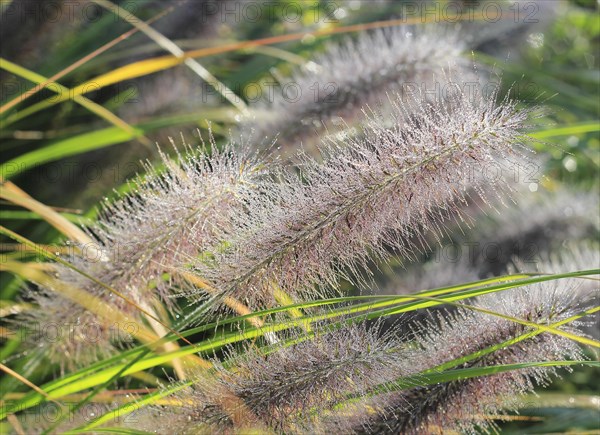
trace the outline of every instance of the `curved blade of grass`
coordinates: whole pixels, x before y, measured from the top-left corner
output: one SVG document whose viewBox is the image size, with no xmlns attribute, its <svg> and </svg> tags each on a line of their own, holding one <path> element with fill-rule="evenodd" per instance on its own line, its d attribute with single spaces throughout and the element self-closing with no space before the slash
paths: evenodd
<svg viewBox="0 0 600 435">
<path fill-rule="evenodd" d="M 596 121 L 589 122 L 585 122 L 544 130 L 529 133 L 530 136 L 536 139 L 544 139 L 550 137 L 573 135 L 600 131 L 600 122 Z"/>
<path fill-rule="evenodd" d="M 216 47 L 205 48 L 184 52 L 182 57 L 167 55 L 139 61 L 121 67 L 91 79 L 71 89 L 72 95 L 82 95 L 93 90 L 97 90 L 106 86 L 158 72 L 181 64 L 187 59 L 194 59 L 260 46 L 300 40 L 305 37 L 308 33 L 316 37 L 327 36 L 327 35 L 362 31 L 372 29 L 430 22 L 435 19 L 427 17 L 405 18 L 344 26 L 335 28 L 329 27 L 307 32 L 303 32 L 237 42 Z M 29 107 L 8 118 L 7 123 L 15 122 L 41 110 L 67 100 L 64 95 L 57 98 L 44 100 Z M 457 17 L 457 21 L 462 19 L 473 20 L 482 20 L 486 18 L 483 14 L 470 14 L 463 17 Z"/>
<path fill-rule="evenodd" d="M 88 423 L 71 431 L 64 432 L 64 434 L 71 434 L 88 433 L 90 429 L 96 428 L 98 426 L 119 418 L 121 418 L 133 412 L 146 406 L 150 405 L 167 396 L 183 389 L 192 384 L 193 383 L 188 381 L 147 395 L 143 398 L 134 402 L 127 403 L 114 410 L 102 415 Z"/>
<path fill-rule="evenodd" d="M 525 402 L 536 402 L 536 407 L 562 407 L 566 408 L 569 407 L 586 408 L 596 410 L 598 410 L 598 404 L 600 399 L 597 395 L 585 394 L 557 393 L 543 392 L 545 393 L 533 394 L 528 396 L 531 400 L 525 400 Z"/>
<path fill-rule="evenodd" d="M 243 52 L 252 53 L 256 53 L 261 54 L 283 60 L 291 64 L 295 64 L 301 66 L 307 65 L 307 59 L 303 57 L 292 52 L 281 49 L 280 48 L 266 45 L 257 45 L 257 46 L 245 48 Z"/>
<path fill-rule="evenodd" d="M 242 333 L 237 332 L 228 334 L 222 338 L 217 340 L 207 340 L 190 348 L 183 348 L 177 353 L 166 355 L 161 355 L 141 361 L 139 365 L 132 368 L 141 370 L 148 368 L 149 360 L 154 360 L 155 363 L 150 362 L 150 364 L 160 364 L 160 360 L 164 358 L 168 360 L 176 356 L 175 354 L 184 355 L 190 352 L 195 352 L 212 351 L 223 346 L 237 342 L 242 340 L 256 338 L 260 336 L 264 333 L 264 329 L 271 331 L 279 331 L 293 327 L 300 326 L 302 321 L 307 321 L 307 319 L 302 319 L 295 321 L 281 322 L 263 329 L 263 331 L 255 328 L 246 331 Z M 351 309 L 345 309 L 342 311 L 338 311 L 336 316 L 329 314 L 319 315 L 310 317 L 310 321 L 317 321 L 329 318 L 333 318 L 343 315 L 351 314 L 354 311 Z"/>
<path fill-rule="evenodd" d="M 449 382 L 469 379 L 477 377 L 488 376 L 515 370 L 539 367 L 563 367 L 576 365 L 580 365 L 594 367 L 600 367 L 600 362 L 594 361 L 576 360 L 578 361 L 564 360 L 562 361 L 546 361 L 506 364 L 502 364 L 491 366 L 466 368 L 451 370 L 435 373 L 421 374 L 400 378 L 396 381 L 380 385 L 370 392 L 368 396 L 394 391 L 432 385 Z"/>
<path fill-rule="evenodd" d="M 77 382 L 77 380 L 114 364 L 119 363 L 123 360 L 131 356 L 139 356 L 140 353 L 146 351 L 145 346 L 135 348 L 131 349 L 102 361 L 95 363 L 88 367 L 80 370 L 65 377 L 46 384 L 51 390 L 73 382 Z M 188 336 L 212 330 L 219 326 L 237 322 L 242 323 L 248 318 L 253 317 L 271 314 L 277 312 L 285 311 L 288 307 L 278 307 L 273 309 L 261 311 L 246 315 L 233 317 L 213 323 L 207 324 L 181 332 L 182 336 Z M 161 338 L 161 343 L 165 341 L 177 339 L 175 335 L 171 335 Z M 376 299 L 380 297 L 376 296 L 370 296 L 368 297 L 360 297 L 361 300 L 368 299 Z M 336 302 L 346 302 L 349 298 L 339 298 L 339 300 L 333 300 Z M 319 305 L 318 302 L 312 302 L 309 306 L 314 306 Z M 332 300 L 326 300 L 327 304 L 334 303 Z M 298 306 L 304 305 L 308 306 L 310 304 L 298 304 Z"/>
<path fill-rule="evenodd" d="M 17 373 L 8 367 L 1 363 L 0 364 L 0 370 L 1 370 L 10 376 L 18 380 L 22 383 L 38 393 L 42 395 L 47 399 L 52 400 L 44 390 L 37 386 L 27 379 L 21 375 Z"/>
<path fill-rule="evenodd" d="M 422 308 L 413 302 L 406 303 L 405 300 L 415 300 L 413 296 L 399 296 L 393 295 L 387 296 L 375 295 L 371 296 L 343 297 L 302 303 L 255 312 L 251 314 L 229 318 L 181 332 L 182 335 L 187 336 L 204 332 L 220 326 L 237 322 L 241 323 L 249 318 L 267 315 L 290 310 L 300 309 L 366 300 L 373 301 L 348 307 L 346 306 L 332 310 L 328 314 L 328 319 L 368 311 L 374 308 L 387 307 L 391 305 L 411 305 L 404 310 L 408 312 Z M 456 289 L 463 289 L 494 282 L 501 282 L 507 280 L 513 280 L 517 277 L 529 277 L 529 274 L 522 274 L 483 280 L 468 284 L 464 284 L 423 292 L 419 294 L 439 294 L 452 292 Z M 599 273 L 600 269 L 590 271 L 574 272 L 566 274 L 554 275 L 554 279 L 582 276 Z M 479 292 L 471 291 L 466 293 L 461 293 L 461 297 L 452 300 L 465 299 L 477 296 Z M 300 318 L 299 322 L 310 322 L 322 320 L 322 316 Z M 522 285 L 532 284 L 540 281 L 540 277 L 521 281 Z M 381 311 L 368 318 L 375 318 L 387 314 L 387 311 Z M 440 302 L 434 302 L 432 306 L 447 303 L 448 299 L 440 299 Z M 174 340 L 176 336 L 164 336 L 162 340 Z M 293 322 L 289 327 L 300 326 Z M 495 291 L 504 290 L 500 285 Z M 177 329 L 183 325 L 176 325 Z M 135 348 L 129 352 L 136 352 Z M 391 310 L 397 310 L 394 306 Z M 549 279 L 544 276 L 544 280 Z"/>
<path fill-rule="evenodd" d="M 372 319 L 393 313 L 414 311 L 422 308 L 422 304 L 429 306 L 438 305 L 442 302 L 429 301 L 416 303 L 404 303 L 401 309 L 395 306 L 372 313 L 363 314 L 369 311 L 371 307 L 388 307 L 408 299 L 414 301 L 415 296 L 383 296 L 336 298 L 336 302 L 347 302 L 368 299 L 384 299 L 379 302 L 362 304 L 355 306 L 339 308 L 329 313 L 280 322 L 261 329 L 251 328 L 245 331 L 227 334 L 219 339 L 209 339 L 190 347 L 182 348 L 177 352 L 144 358 L 122 374 L 125 375 L 162 364 L 171 359 L 183 356 L 190 353 L 212 351 L 226 345 L 249 339 L 258 338 L 267 331 L 277 332 L 294 327 L 302 326 L 302 322 L 312 322 L 354 314 L 359 314 L 354 321 L 358 321 L 368 318 Z M 94 365 L 87 369 L 62 379 L 48 383 L 44 387 L 51 397 L 61 397 L 68 394 L 72 394 L 107 381 L 122 369 L 123 365 L 114 367 L 102 368 L 103 362 Z M 493 290 L 488 287 L 479 290 L 483 294 L 549 280 L 598 274 L 600 270 L 596 269 L 589 271 L 581 271 L 519 280 L 518 284 L 511 282 L 498 286 Z M 42 399 L 39 395 L 31 394 L 14 405 L 22 409 L 26 409 L 39 403 Z M 443 302 L 469 298 L 479 295 L 477 290 L 459 291 L 460 295 L 450 294 L 446 299 L 440 298 Z M 279 307 L 274 309 L 253 313 L 247 316 L 241 316 L 227 320 L 232 321 L 251 316 L 263 316 L 269 313 L 282 311 L 290 307 Z M 181 333 L 186 335 L 214 328 L 216 324 L 210 324 Z M 293 308 L 303 308 L 320 305 L 317 301 L 294 305 Z M 555 327 L 592 313 L 588 311 L 567 321 L 560 322 L 548 326 Z M 521 336 L 521 340 L 531 337 L 543 331 L 535 330 Z M 423 293 L 437 294 L 450 291 L 449 288 L 437 289 Z M 470 287 L 466 284 L 454 287 L 461 288 Z M 132 349 L 130 353 L 140 352 L 140 349 Z M 511 343 L 502 343 L 499 348 Z M 112 358 L 111 363 L 118 359 Z M 98 372 L 92 371 L 99 368 Z M 173 339 L 166 337 L 162 339 Z M 481 280 L 485 282 L 491 280 Z"/>
<path fill-rule="evenodd" d="M 532 278 L 521 279 L 503 284 L 489 286 L 479 289 L 459 291 L 454 293 L 443 299 L 447 302 L 451 302 L 472 297 L 481 296 L 487 294 L 519 287 L 527 285 L 550 281 L 557 279 L 581 277 L 600 274 L 600 269 L 592 269 L 588 270 L 566 273 L 545 275 Z M 445 289 L 437 289 L 430 291 L 419 292 L 415 295 L 429 297 L 452 292 L 454 291 L 449 288 Z M 430 302 L 416 302 L 420 309 L 432 306 Z M 404 307 L 398 311 L 390 311 L 389 315 L 402 313 L 406 307 Z M 413 307 L 416 303 L 408 303 L 406 306 Z M 540 274 L 529 274 L 534 276 Z M 432 304 L 437 305 L 437 303 Z"/>
<path fill-rule="evenodd" d="M 94 2 L 110 11 L 114 13 L 116 17 L 123 19 L 133 26 L 137 28 L 164 49 L 169 52 L 177 58 L 184 58 L 183 63 L 202 79 L 209 84 L 228 101 L 235 107 L 242 112 L 247 112 L 246 104 L 205 68 L 192 58 L 185 58 L 185 54 L 183 50 L 172 41 L 143 21 L 139 20 L 135 15 L 108 0 L 94 0 Z"/>
<path fill-rule="evenodd" d="M 93 433 L 108 433 L 128 435 L 156 435 L 151 432 L 146 432 L 132 429 L 113 427 L 115 428 L 107 427 L 102 428 L 95 428 Z"/>
<path fill-rule="evenodd" d="M 0 68 L 31 81 L 39 85 L 43 83 L 47 83 L 46 87 L 53 84 L 56 88 L 48 88 L 55 92 L 65 99 L 69 99 L 72 91 L 66 87 L 56 82 L 50 81 L 46 77 L 24 68 L 5 59 L 0 58 Z M 117 116 L 105 108 L 81 95 L 73 94 L 72 99 L 79 104 L 100 117 L 104 119 L 118 128 L 132 135 L 136 133 L 133 127 Z M 151 145 L 149 139 L 140 134 L 138 138 L 144 145 Z"/>
<path fill-rule="evenodd" d="M 133 126 L 137 134 L 133 135 L 115 127 L 110 127 L 99 130 L 81 134 L 54 142 L 42 148 L 18 156 L 0 165 L 0 173 L 5 179 L 9 179 L 36 166 L 105 147 L 126 142 L 143 133 L 170 126 L 190 123 L 203 119 L 214 119 L 231 120 L 233 115 L 230 109 L 216 108 L 197 113 L 184 114 L 160 118 Z"/>
<path fill-rule="evenodd" d="M 138 32 L 139 28 L 133 28 L 126 32 L 80 59 L 49 78 L 32 89 L 27 91 L 0 107 L 0 115 L 16 105 L 24 101 L 57 80 L 68 74 L 87 62 L 93 59 L 104 52 Z M 174 10 L 174 6 L 171 6 L 153 17 L 146 22 L 146 24 L 150 24 L 166 15 Z"/>
<path fill-rule="evenodd" d="M 29 379 L 35 377 L 39 367 L 42 366 L 43 359 L 43 350 L 38 348 L 39 349 L 31 349 L 27 359 L 20 359 L 14 360 L 13 369 L 23 376 Z M 2 398 L 9 392 L 17 390 L 17 384 L 19 381 L 12 377 L 0 378 L 0 398 Z M 8 343 L 2 349 L 2 354 L 7 356 L 14 352 L 10 349 L 16 344 L 21 345 L 23 334 L 17 336 Z M 22 346 L 14 350 L 17 353 L 22 350 Z M 32 394 L 39 395 L 35 391 L 31 391 Z M 41 388 L 45 391 L 44 387 Z"/>
<path fill-rule="evenodd" d="M 0 210 L 0 220 L 45 220 L 45 218 L 39 214 L 34 212 L 19 210 Z M 79 223 L 83 225 L 89 225 L 93 223 L 93 221 L 81 215 L 70 213 L 60 213 L 60 215 L 69 221 L 73 223 Z"/>
<path fill-rule="evenodd" d="M 218 327 L 234 323 L 242 323 L 247 320 L 256 317 L 261 317 L 277 313 L 295 309 L 303 309 L 329 305 L 355 302 L 367 300 L 372 301 L 382 299 L 387 301 L 399 297 L 395 295 L 374 295 L 368 296 L 343 297 L 319 300 L 295 304 L 283 307 L 277 307 L 239 316 L 225 318 L 213 323 L 207 324 L 179 332 L 186 337 L 212 330 Z M 484 285 L 491 283 L 530 277 L 532 274 L 518 274 L 481 280 L 470 283 L 436 289 L 427 293 L 438 294 L 443 291 L 452 291 L 455 289 L 460 289 L 471 288 Z M 118 361 L 118 356 L 96 363 L 69 376 L 69 378 L 76 379 L 96 370 L 101 369 Z M 125 351 L 121 354 L 121 358 L 125 358 L 143 350 L 143 348 L 139 347 Z M 161 342 L 178 339 L 172 334 L 161 338 Z M 52 385 L 62 385 L 65 383 L 60 380 L 52 381 Z M 185 326 L 185 322 L 181 322 L 176 328 L 181 328 Z M 365 304 L 369 306 L 372 304 Z"/>
<path fill-rule="evenodd" d="M 103 129 L 81 134 L 51 143 L 41 148 L 19 155 L 12 159 L 0 165 L 0 174 L 5 178 L 9 179 L 19 174 L 42 164 L 58 160 L 67 157 L 80 154 L 97 149 L 129 141 L 141 135 L 143 130 L 134 128 L 134 132 L 130 132 L 114 127 L 110 127 Z"/>
<path fill-rule="evenodd" d="M 600 269 L 580 271 L 563 274 L 558 274 L 543 276 L 536 276 L 537 274 L 519 274 L 476 281 L 471 283 L 462 284 L 417 292 L 413 296 L 431 297 L 454 293 L 453 298 L 444 298 L 445 301 L 452 301 L 474 297 L 503 290 L 541 282 L 549 280 L 573 277 L 579 277 L 600 274 Z M 398 295 L 384 296 L 364 296 L 329 299 L 293 305 L 285 309 L 296 308 L 300 309 L 332 303 L 357 301 L 363 299 L 371 300 L 375 298 L 382 301 L 360 304 L 352 307 L 353 312 L 367 311 L 397 305 L 401 301 L 412 300 L 413 302 L 404 303 L 401 308 L 394 308 L 375 313 L 373 318 L 380 315 L 392 315 L 414 310 L 431 307 L 440 303 L 432 301 L 418 301 L 410 295 L 396 296 Z M 202 311 L 196 311 L 183 318 L 176 328 L 181 330 L 184 325 L 195 323 L 202 314 Z M 347 312 L 347 307 L 339 309 L 342 315 L 352 314 Z M 487 286 L 482 288 L 477 287 L 509 281 L 507 283 Z M 338 311 L 333 310 L 331 315 L 335 316 Z"/>
<path fill-rule="evenodd" d="M 32 198 L 16 186 L 7 180 L 0 188 L 0 197 L 16 205 L 20 206 L 40 215 L 44 220 L 70 239 L 85 245 L 93 245 L 92 239 L 76 225 L 68 220 L 66 218 L 49 207 Z"/>
</svg>

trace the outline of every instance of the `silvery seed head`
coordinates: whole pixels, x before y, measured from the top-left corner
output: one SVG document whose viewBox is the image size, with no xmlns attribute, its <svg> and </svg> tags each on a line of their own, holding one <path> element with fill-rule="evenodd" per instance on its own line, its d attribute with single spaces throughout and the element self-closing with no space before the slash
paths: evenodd
<svg viewBox="0 0 600 435">
<path fill-rule="evenodd" d="M 288 83 L 284 83 L 269 96 L 269 100 L 255 106 L 252 117 L 244 122 L 244 128 L 253 128 L 257 140 L 278 137 L 278 142 L 287 153 L 302 146 L 311 153 L 315 153 L 319 138 L 329 131 L 334 133 L 359 119 L 363 106 L 388 107 L 388 94 L 395 93 L 405 98 L 418 95 L 428 101 L 441 98 L 448 83 L 448 70 L 452 70 L 463 81 L 475 81 L 473 71 L 468 66 L 468 60 L 460 56 L 466 47 L 465 38 L 455 29 L 441 29 L 437 27 L 400 26 L 399 27 L 360 34 L 355 40 L 349 39 L 340 44 L 330 45 L 326 51 L 293 75 Z"/>
<path fill-rule="evenodd" d="M 533 391 L 538 386 L 546 386 L 557 373 L 557 368 L 541 366 L 523 369 L 482 377 L 442 383 L 425 387 L 409 388 L 396 393 L 385 393 L 365 404 L 379 409 L 378 416 L 354 415 L 356 432 L 442 433 L 448 431 L 472 432 L 494 426 L 493 417 L 504 411 L 518 408 L 520 395 Z M 408 360 L 421 369 L 431 369 L 448 362 L 502 343 L 507 344 L 491 353 L 484 353 L 461 364 L 455 368 L 472 368 L 503 364 L 586 359 L 579 344 L 569 338 L 544 332 L 511 344 L 507 342 L 535 330 L 507 319 L 467 309 L 462 309 L 445 316 L 438 314 L 413 332 L 417 346 Z M 595 280 L 571 278 L 540 283 L 499 293 L 479 297 L 474 306 L 542 325 L 550 325 L 570 318 L 597 304 L 598 286 Z M 540 264 L 540 269 L 551 272 L 563 272 L 598 267 L 600 259 L 597 250 L 584 249 Z M 562 331 L 584 336 L 585 318 L 559 326 Z"/>
<path fill-rule="evenodd" d="M 162 170 L 148 165 L 146 178 L 134 181 L 132 192 L 104 208 L 98 220 L 88 231 L 94 242 L 93 250 L 88 246 L 79 246 L 84 255 L 76 255 L 69 259 L 76 269 L 100 281 L 120 293 L 122 297 L 71 269 L 60 264 L 55 267 L 56 280 L 78 289 L 136 322 L 143 322 L 145 317 L 142 310 L 154 315 L 156 308 L 164 304 L 172 310 L 177 309 L 173 297 L 196 285 L 187 281 L 182 273 L 190 263 L 201 260 L 205 250 L 221 242 L 217 235 L 230 228 L 232 211 L 244 208 L 245 191 L 256 189 L 253 180 L 259 178 L 267 168 L 256 155 L 243 148 L 235 151 L 230 144 L 222 150 L 214 149 L 214 141 L 212 154 L 206 155 L 186 148 L 187 154 L 174 162 L 162 153 Z M 119 344 L 123 337 L 110 321 L 50 288 L 42 288 L 37 292 L 31 294 L 35 307 L 17 317 L 16 322 L 23 322 L 28 330 L 45 330 L 58 321 L 60 339 L 54 339 L 51 334 L 36 334 L 40 339 L 36 344 L 41 346 L 53 362 L 69 361 L 69 365 L 84 365 L 116 350 L 113 344 Z"/>
<path fill-rule="evenodd" d="M 479 172 L 499 158 L 514 156 L 522 159 L 522 132 L 529 112 L 517 109 L 516 103 L 507 100 L 497 103 L 495 96 L 457 92 L 449 100 L 430 103 L 417 99 L 407 102 L 401 98 L 392 100 L 394 111 L 386 116 L 374 112 L 364 115 L 361 138 L 339 138 L 324 144 L 322 162 L 306 157 L 300 166 L 300 176 L 282 171 L 275 173 L 273 183 L 264 185 L 262 192 L 246 198 L 247 208 L 234 217 L 234 231 L 224 235 L 229 247 L 214 253 L 214 261 L 211 265 L 196 263 L 194 270 L 224 296 L 228 295 L 247 302 L 253 308 L 273 303 L 273 294 L 281 290 L 295 298 L 313 297 L 335 285 L 340 276 L 353 280 L 359 276 L 359 270 L 373 254 L 385 256 L 389 247 L 394 247 L 401 256 L 410 258 L 416 252 L 427 247 L 426 234 L 440 236 L 444 230 L 443 221 L 458 214 L 467 194 L 485 196 L 486 192 L 497 193 L 504 186 L 486 178 Z"/>
</svg>

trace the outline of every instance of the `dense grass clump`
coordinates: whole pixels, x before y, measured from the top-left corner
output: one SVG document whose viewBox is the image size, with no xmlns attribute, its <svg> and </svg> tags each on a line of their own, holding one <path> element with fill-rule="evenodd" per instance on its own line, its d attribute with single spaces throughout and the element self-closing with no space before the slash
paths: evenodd
<svg viewBox="0 0 600 435">
<path fill-rule="evenodd" d="M 442 17 L 447 2 L 421 4 L 437 13 L 434 23 L 411 2 L 365 2 L 297 4 L 298 20 L 289 20 L 290 2 L 207 1 L 119 3 L 98 0 L 93 22 L 80 4 L 54 22 L 42 14 L 24 14 L 23 1 L 2 5 L 3 30 L 15 19 L 27 20 L 28 35 L 2 33 L 2 78 L 17 94 L 3 95 L 0 107 L 3 160 L 0 166 L 2 209 L 0 279 L 0 367 L 1 433 L 223 433 L 319 434 L 545 432 L 598 429 L 592 381 L 597 374 L 599 249 L 597 100 L 593 97 L 598 58 L 590 55 L 599 33 L 589 11 L 557 2 L 493 3 L 503 9 L 503 20 L 489 22 L 490 2 L 456 2 L 463 10 L 454 21 Z M 191 127 L 180 146 L 170 138 Z M 49 180 L 52 169 L 71 168 Z M 22 48 L 5 48 L 4 37 Z M 268 6 L 269 14 L 248 15 Z"/>
</svg>

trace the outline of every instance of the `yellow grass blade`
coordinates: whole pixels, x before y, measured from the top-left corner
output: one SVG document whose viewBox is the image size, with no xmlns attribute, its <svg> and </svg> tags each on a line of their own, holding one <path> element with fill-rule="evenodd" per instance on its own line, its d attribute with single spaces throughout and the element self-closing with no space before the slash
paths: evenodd
<svg viewBox="0 0 600 435">
<path fill-rule="evenodd" d="M 274 297 L 277 302 L 282 306 L 293 305 L 295 301 L 285 292 L 279 287 L 275 281 L 271 281 L 270 284 L 272 288 Z M 299 308 L 295 308 L 287 311 L 291 318 L 301 318 L 305 315 Z M 312 329 L 309 324 L 302 324 L 303 329 L 309 333 Z"/>
<path fill-rule="evenodd" d="M 199 288 L 203 289 L 209 293 L 214 293 L 217 291 L 199 277 L 189 272 L 181 271 L 180 273 L 182 277 L 192 284 Z M 242 316 L 251 314 L 252 312 L 246 305 L 232 297 L 226 296 L 223 301 L 224 304 L 233 310 L 233 311 Z M 259 328 L 264 325 L 263 321 L 259 318 L 254 317 L 247 320 L 254 326 Z"/>
<path fill-rule="evenodd" d="M 0 197 L 16 205 L 20 206 L 38 214 L 44 218 L 47 222 L 71 240 L 87 245 L 94 245 L 93 240 L 80 228 L 60 214 L 55 211 L 51 208 L 34 199 L 27 194 L 13 183 L 9 181 L 4 181 L 0 187 Z"/>
<path fill-rule="evenodd" d="M 151 74 L 182 64 L 187 59 L 195 59 L 235 51 L 261 46 L 300 40 L 308 34 L 315 36 L 324 36 L 332 34 L 354 32 L 402 25 L 423 23 L 434 20 L 426 20 L 419 18 L 406 18 L 345 26 L 315 30 L 310 32 L 303 32 L 276 36 L 252 40 L 236 42 L 215 47 L 211 47 L 188 51 L 181 57 L 170 55 L 156 57 L 135 62 L 116 69 L 91 79 L 71 89 L 71 95 L 80 95 L 123 81 Z M 67 100 L 63 95 L 59 97 L 42 101 L 27 108 L 8 118 L 6 122 L 12 122 L 23 118 L 43 109 Z M 471 20 L 482 20 L 486 17 L 481 14 L 475 14 L 464 18 Z"/>
<path fill-rule="evenodd" d="M 600 348 L 600 342 L 562 330 L 552 326 L 544 325 L 539 323 L 531 322 L 508 315 L 476 306 L 463 303 L 458 303 L 432 297 L 416 296 L 415 294 L 415 299 L 429 300 L 446 304 L 461 308 L 464 308 L 497 317 L 541 331 L 546 332 L 565 337 L 582 344 L 597 348 Z M 600 311 L 600 306 L 596 306 L 590 311 Z"/>
<path fill-rule="evenodd" d="M 0 369 L 9 375 L 13 377 L 42 395 L 47 399 L 57 403 L 55 400 L 51 399 L 47 393 L 43 390 L 24 377 L 3 364 L 0 362 Z"/>
<path fill-rule="evenodd" d="M 547 332 L 567 338 L 582 344 L 597 348 L 600 348 L 600 342 L 556 328 L 533 322 L 531 322 L 521 319 L 478 307 L 462 304 L 458 304 L 464 307 L 487 314 L 495 316 L 529 327 L 537 329 L 542 331 Z M 595 308 L 600 310 L 600 306 Z"/>
<path fill-rule="evenodd" d="M 15 431 L 18 435 L 26 435 L 25 431 L 24 430 L 19 421 L 14 414 L 12 414 L 7 416 L 7 420 L 11 425 Z"/>
<path fill-rule="evenodd" d="M 24 68 L 5 59 L 0 58 L 0 68 L 31 81 L 39 85 L 48 81 L 47 87 L 52 84 L 53 86 L 48 88 L 60 95 L 60 99 L 64 100 L 68 99 L 72 96 L 73 100 L 105 120 L 117 127 L 133 135 L 138 136 L 138 132 L 134 128 L 105 108 L 79 94 L 75 94 L 69 89 L 56 82 L 49 81 L 47 78 Z M 137 138 L 145 145 L 149 146 L 151 143 L 144 135 Z M 16 117 L 7 119 L 7 123 L 13 122 L 19 118 Z"/>
<path fill-rule="evenodd" d="M 0 115 L 16 105 L 24 101 L 34 95 L 41 90 L 45 88 L 50 84 L 58 80 L 87 62 L 93 59 L 104 52 L 138 32 L 139 28 L 133 28 L 85 56 L 49 78 L 31 90 L 16 97 L 12 100 L 0 107 Z M 161 18 L 174 10 L 174 6 L 171 6 L 153 17 L 145 23 L 149 24 Z"/>
<path fill-rule="evenodd" d="M 308 61 L 303 57 L 294 53 L 278 48 L 279 47 L 267 46 L 261 46 L 249 47 L 243 51 L 245 52 L 252 53 L 257 53 L 272 57 L 283 60 L 287 62 L 301 66 L 306 65 Z"/>
<path fill-rule="evenodd" d="M 145 34 L 161 47 L 172 54 L 179 59 L 184 59 L 182 62 L 201 78 L 210 85 L 235 107 L 242 112 L 247 112 L 246 104 L 213 75 L 195 60 L 191 58 L 185 58 L 185 53 L 172 41 L 146 23 L 140 20 L 131 13 L 114 4 L 108 0 L 94 0 L 94 2 L 114 13 L 117 17 L 122 18 Z"/>
</svg>

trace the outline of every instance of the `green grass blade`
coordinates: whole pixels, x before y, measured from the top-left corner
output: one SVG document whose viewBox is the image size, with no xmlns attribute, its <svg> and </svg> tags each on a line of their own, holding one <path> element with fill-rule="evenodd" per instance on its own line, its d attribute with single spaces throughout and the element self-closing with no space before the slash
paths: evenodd
<svg viewBox="0 0 600 435">
<path fill-rule="evenodd" d="M 258 328 L 249 328 L 242 332 L 229 333 L 218 339 L 210 339 L 194 345 L 181 348 L 173 352 L 149 356 L 139 361 L 123 372 L 124 376 L 169 362 L 173 359 L 199 352 L 210 352 L 230 344 L 260 337 L 267 332 L 278 332 L 300 326 L 305 322 L 309 323 L 352 315 L 357 316 L 352 320 L 374 319 L 389 315 L 413 311 L 442 304 L 448 301 L 452 302 L 494 292 L 557 279 L 577 277 L 600 274 L 600 269 L 559 274 L 538 276 L 533 278 L 519 279 L 498 285 L 472 289 L 467 285 L 454 286 L 454 288 L 470 288 L 459 292 L 452 292 L 452 287 L 431 290 L 413 295 L 336 298 L 336 301 L 360 300 L 366 298 L 375 299 L 375 302 L 366 303 L 338 308 L 326 313 L 288 320 Z M 106 382 L 123 368 L 123 364 L 103 369 L 95 373 L 84 372 L 68 378 L 42 386 L 51 398 L 55 399 L 87 389 Z M 13 409 L 26 409 L 43 401 L 43 397 L 32 392 L 7 409 L 0 410 L 0 419 Z M 422 295 L 447 294 L 438 301 L 415 301 Z M 292 307 L 285 307 L 234 318 L 241 319 L 270 312 L 281 311 Z M 319 305 L 315 302 L 296 305 L 292 308 L 299 308 Z M 186 335 L 201 329 L 194 329 L 182 333 Z"/>
<path fill-rule="evenodd" d="M 230 120 L 233 115 L 232 109 L 217 108 L 197 113 L 171 116 L 160 118 L 133 126 L 134 135 L 114 127 L 111 127 L 78 135 L 54 142 L 41 148 L 18 156 L 0 165 L 0 174 L 6 179 L 10 179 L 21 173 L 40 165 L 58 160 L 67 157 L 126 142 L 151 131 L 166 127 L 197 122 L 204 119 L 217 120 Z"/>
<path fill-rule="evenodd" d="M 78 135 L 52 143 L 42 148 L 22 154 L 4 163 L 0 167 L 0 174 L 6 179 L 10 179 L 19 174 L 40 165 L 67 157 L 84 153 L 90 151 L 129 141 L 143 134 L 142 130 L 134 128 L 133 132 L 127 132 L 115 127 L 111 127 Z"/>
<path fill-rule="evenodd" d="M 147 395 L 143 398 L 134 402 L 127 403 L 114 410 L 102 415 L 88 423 L 71 431 L 65 432 L 63 434 L 71 434 L 88 433 L 90 429 L 95 428 L 98 426 L 119 418 L 121 418 L 133 412 L 158 401 L 158 400 L 185 388 L 191 384 L 191 382 L 185 382 Z"/>
<path fill-rule="evenodd" d="M 0 210 L 0 220 L 46 220 L 38 214 L 30 211 L 20 210 Z M 93 222 L 84 216 L 72 213 L 59 213 L 63 216 L 70 221 L 74 223 L 85 225 L 89 225 Z"/>
<path fill-rule="evenodd" d="M 528 135 L 536 139 L 544 139 L 550 137 L 563 136 L 567 136 L 600 131 L 600 121 L 592 121 L 590 122 L 585 122 L 562 127 L 558 127 L 550 129 L 533 132 Z"/>
<path fill-rule="evenodd" d="M 422 386 L 426 386 L 455 381 L 464 380 L 477 377 L 488 376 L 515 370 L 539 367 L 563 367 L 577 365 L 581 365 L 593 367 L 600 367 L 600 362 L 596 361 L 566 361 L 547 361 L 505 364 L 481 367 L 475 367 L 451 370 L 435 373 L 421 374 L 400 378 L 393 382 L 383 384 L 374 389 L 371 394 L 375 394 L 384 393 Z"/>
</svg>

